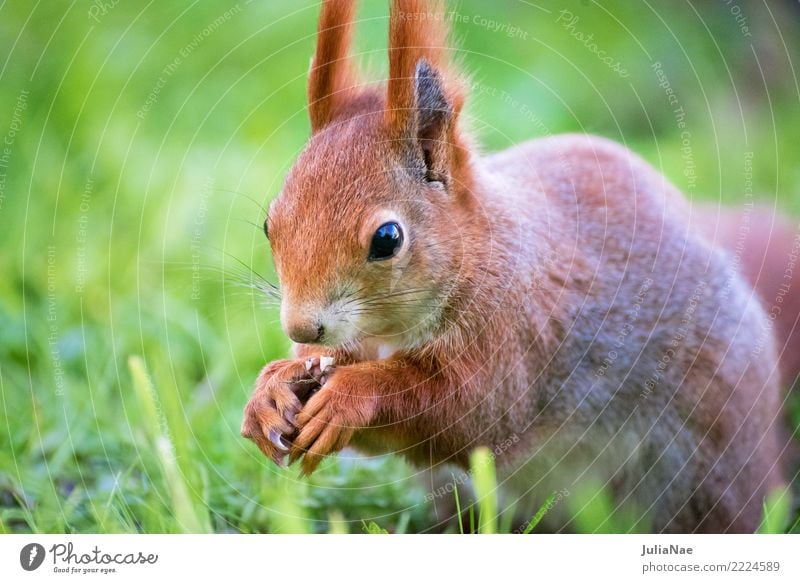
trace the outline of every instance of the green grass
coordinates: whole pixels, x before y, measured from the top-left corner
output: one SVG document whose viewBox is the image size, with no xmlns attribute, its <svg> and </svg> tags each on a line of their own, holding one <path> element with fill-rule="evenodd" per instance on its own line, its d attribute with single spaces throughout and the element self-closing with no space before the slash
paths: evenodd
<svg viewBox="0 0 800 583">
<path fill-rule="evenodd" d="M 793 532 L 795 525 L 790 524 L 792 516 L 792 495 L 789 489 L 779 488 L 770 493 L 764 501 L 764 506 L 762 523 L 759 529 L 759 533 L 774 534 L 785 533 L 790 527 Z"/>
<path fill-rule="evenodd" d="M 471 479 L 475 493 L 476 503 L 478 510 L 477 531 L 482 534 L 494 534 L 498 532 L 498 502 L 496 472 L 493 455 L 488 448 L 481 447 L 473 451 L 470 458 Z"/>
<path fill-rule="evenodd" d="M 278 309 L 239 283 L 248 277 L 239 262 L 275 278 L 260 227 L 265 208 L 308 135 L 304 86 L 316 18 L 315 1 L 220 3 L 120 3 L 92 20 L 87 3 L 43 7 L 21 2 L 2 3 L 0 13 L 0 146 L 0 225 L 0 532 L 419 532 L 436 527 L 418 472 L 393 456 L 330 459 L 310 481 L 300 480 L 295 469 L 275 469 L 239 433 L 241 412 L 260 366 L 287 353 L 288 343 L 277 325 Z M 680 128 L 650 65 L 659 60 L 686 113 L 698 176 L 689 196 L 738 204 L 743 200 L 745 152 L 753 152 L 753 188 L 758 198 L 800 216 L 800 172 L 796 163 L 799 128 L 797 81 L 785 54 L 799 55 L 797 17 L 778 14 L 786 49 L 764 10 L 748 15 L 753 38 L 743 38 L 728 12 L 704 4 L 679 4 L 655 13 L 644 3 L 609 3 L 613 16 L 592 2 L 572 2 L 569 7 L 580 19 L 576 29 L 590 34 L 631 72 L 622 80 L 562 27 L 554 2 L 539 10 L 522 1 L 508 0 L 491 9 L 479 0 L 463 0 L 455 27 L 464 65 L 485 90 L 472 99 L 464 116 L 488 150 L 552 132 L 589 131 L 625 142 L 686 190 Z M 356 47 L 377 74 L 385 70 L 386 10 L 383 2 L 368 2 L 361 11 L 374 24 L 360 27 Z M 474 527 L 505 532 L 508 521 L 485 501 L 472 512 Z M 514 24 L 527 36 L 511 38 L 470 20 L 477 14 Z M 601 495 L 587 509 L 585 529 L 594 529 L 608 517 Z M 794 425 L 800 428 L 800 407 L 792 403 Z"/>
</svg>

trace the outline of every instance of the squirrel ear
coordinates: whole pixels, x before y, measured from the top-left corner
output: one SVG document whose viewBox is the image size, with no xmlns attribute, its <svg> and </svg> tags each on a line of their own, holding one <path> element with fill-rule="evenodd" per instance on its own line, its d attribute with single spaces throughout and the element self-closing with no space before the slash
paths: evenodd
<svg viewBox="0 0 800 583">
<path fill-rule="evenodd" d="M 453 106 L 447 99 L 441 75 L 425 60 L 421 59 L 416 65 L 415 78 L 415 137 L 422 154 L 427 180 L 447 183 L 449 178 L 451 135 L 450 130 L 455 120 L 455 111 Z"/>
<path fill-rule="evenodd" d="M 312 132 L 316 132 L 333 120 L 353 94 L 358 83 L 357 76 L 350 62 L 349 49 L 352 37 L 353 21 L 355 13 L 355 0 L 324 0 L 320 14 L 316 50 L 310 67 L 308 85 L 309 114 L 311 122 Z"/>
<path fill-rule="evenodd" d="M 424 174 L 429 181 L 447 183 L 466 158 L 457 129 L 457 117 L 463 103 L 463 96 L 460 77 L 445 57 L 449 51 L 447 19 L 443 0 L 393 0 L 391 8 L 389 39 L 389 73 L 385 117 L 391 139 L 402 149 L 409 167 L 418 168 L 424 166 Z"/>
</svg>

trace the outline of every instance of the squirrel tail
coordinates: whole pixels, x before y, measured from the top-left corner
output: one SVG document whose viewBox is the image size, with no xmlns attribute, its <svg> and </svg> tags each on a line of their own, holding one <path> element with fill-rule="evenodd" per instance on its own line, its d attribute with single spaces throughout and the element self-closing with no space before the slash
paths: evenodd
<svg viewBox="0 0 800 583">
<path fill-rule="evenodd" d="M 773 323 L 782 379 L 790 387 L 796 382 L 800 373 L 800 223 L 795 224 L 770 206 L 749 205 L 738 209 L 710 206 L 695 207 L 693 214 L 697 226 L 714 244 L 727 250 L 733 257 L 741 273 L 756 291 Z"/>
</svg>

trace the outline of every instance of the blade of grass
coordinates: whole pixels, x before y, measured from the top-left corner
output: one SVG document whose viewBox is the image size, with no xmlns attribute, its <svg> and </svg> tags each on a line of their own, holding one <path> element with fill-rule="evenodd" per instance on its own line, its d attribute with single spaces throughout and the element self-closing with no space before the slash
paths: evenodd
<svg viewBox="0 0 800 583">
<path fill-rule="evenodd" d="M 540 507 L 525 529 L 522 534 L 530 534 L 542 519 L 551 506 L 556 496 L 556 491 L 553 491 Z"/>
<path fill-rule="evenodd" d="M 407 530 L 411 515 L 409 512 L 403 512 L 400 517 L 395 528 L 395 534 L 405 534 Z"/>
<path fill-rule="evenodd" d="M 454 488 L 454 492 L 458 522 L 460 534 L 464 534 L 464 530 L 463 523 L 461 507 L 459 497 L 457 483 Z M 455 483 L 455 478 L 453 477 L 454 485 Z"/>
<path fill-rule="evenodd" d="M 190 489 L 176 462 L 173 445 L 167 433 L 167 428 L 162 429 L 162 419 L 159 413 L 155 389 L 146 371 L 143 360 L 137 356 L 132 356 L 127 360 L 135 391 L 144 414 L 145 433 L 148 440 L 148 444 L 158 460 L 164 480 L 168 488 L 174 514 L 181 531 L 188 533 L 206 533 L 211 531 L 207 515 L 197 509 L 189 493 Z"/>
<path fill-rule="evenodd" d="M 757 533 L 766 534 L 784 534 L 789 523 L 791 510 L 791 495 L 788 489 L 784 488 L 774 488 L 765 499 L 763 505 L 763 517 Z"/>
<path fill-rule="evenodd" d="M 349 526 L 345 517 L 339 510 L 332 510 L 328 516 L 328 534 L 349 534 Z"/>
<path fill-rule="evenodd" d="M 478 532 L 482 534 L 497 534 L 497 512 L 498 508 L 496 474 L 493 456 L 490 450 L 484 447 L 479 447 L 470 455 L 470 467 L 479 511 L 478 524 Z"/>
</svg>

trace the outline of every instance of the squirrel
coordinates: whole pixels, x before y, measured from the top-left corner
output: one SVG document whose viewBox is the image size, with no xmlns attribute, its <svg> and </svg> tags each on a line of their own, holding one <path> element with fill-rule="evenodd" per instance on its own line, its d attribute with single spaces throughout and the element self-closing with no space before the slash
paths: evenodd
<svg viewBox="0 0 800 583">
<path fill-rule="evenodd" d="M 607 138 L 562 134 L 533 140 L 499 153 L 480 155 L 460 120 L 468 85 L 449 57 L 443 2 L 393 0 L 390 11 L 387 83 L 362 84 L 348 55 L 356 9 L 353 0 L 326 0 L 322 5 L 307 92 L 312 137 L 289 173 L 264 222 L 281 288 L 281 325 L 293 342 L 294 358 L 269 363 L 260 373 L 240 430 L 277 464 L 300 461 L 302 473 L 311 474 L 325 457 L 349 445 L 368 454 L 395 452 L 420 467 L 467 466 L 470 452 L 480 445 L 509 444 L 495 460 L 502 485 L 519 501 L 594 478 L 609 489 L 620 508 L 635 508 L 653 532 L 752 532 L 759 526 L 764 496 L 785 483 L 781 465 L 781 383 L 773 330 L 756 294 L 720 248 L 692 224 L 691 209 L 681 193 L 643 159 Z"/>
</svg>

